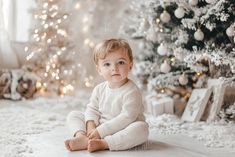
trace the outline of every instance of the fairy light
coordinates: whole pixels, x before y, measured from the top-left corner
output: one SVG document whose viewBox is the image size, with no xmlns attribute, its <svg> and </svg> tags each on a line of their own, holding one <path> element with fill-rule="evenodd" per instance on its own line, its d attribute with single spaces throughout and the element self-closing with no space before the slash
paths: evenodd
<svg viewBox="0 0 235 157">
<path fill-rule="evenodd" d="M 34 55 L 34 52 L 30 53 L 26 58 L 26 60 L 30 60 Z"/>
<path fill-rule="evenodd" d="M 43 5 L 43 9 L 44 7 L 45 9 L 48 7 L 48 3 L 44 3 Z"/>
<path fill-rule="evenodd" d="M 47 43 L 51 43 L 52 40 L 49 38 L 48 40 L 47 38 Z"/>
<path fill-rule="evenodd" d="M 93 76 L 88 76 L 90 77 L 86 77 L 84 81 L 85 82 L 85 86 L 88 87 L 93 87 L 94 85 L 93 79 L 94 80 Z"/>
<path fill-rule="evenodd" d="M 82 21 L 83 23 L 87 23 L 88 21 L 88 17 L 84 17 Z"/>
<path fill-rule="evenodd" d="M 24 49 L 25 52 L 28 52 L 29 48 L 29 47 L 26 46 Z"/>
<path fill-rule="evenodd" d="M 48 73 L 44 73 L 44 77 L 48 77 Z"/>
<path fill-rule="evenodd" d="M 84 40 L 84 45 L 88 45 L 90 42 L 90 38 L 89 40 L 88 38 Z"/>
<path fill-rule="evenodd" d="M 62 16 L 64 17 L 62 18 L 67 19 L 68 17 L 68 15 L 66 14 Z"/>
<path fill-rule="evenodd" d="M 203 73 L 197 72 L 197 76 L 201 76 L 202 74 Z"/>
<path fill-rule="evenodd" d="M 88 26 L 84 26 L 82 30 L 84 33 L 88 31 L 89 27 Z"/>
<path fill-rule="evenodd" d="M 74 8 L 77 10 L 79 10 L 81 7 L 80 3 L 78 2 L 77 2 Z"/>
<path fill-rule="evenodd" d="M 36 84 L 36 89 L 40 89 L 42 87 L 42 83 L 39 81 L 37 81 Z"/>
<path fill-rule="evenodd" d="M 165 90 L 163 89 L 160 90 L 161 93 L 165 93 Z"/>
<path fill-rule="evenodd" d="M 63 20 L 59 19 L 58 18 L 57 23 L 61 23 L 62 21 Z"/>
<path fill-rule="evenodd" d="M 75 63 L 71 62 L 70 58 L 77 55 L 77 52 L 72 48 L 74 48 L 73 44 L 69 45 L 66 43 L 72 42 L 68 39 L 65 38 L 69 36 L 66 27 L 70 13 L 66 13 L 60 12 L 61 10 L 59 6 L 55 0 L 49 0 L 47 1 L 37 1 L 37 2 L 41 8 L 38 10 L 34 16 L 34 18 L 38 20 L 39 26 L 38 28 L 33 30 L 31 39 L 33 40 L 34 44 L 29 47 L 24 47 L 24 51 L 29 55 L 25 58 L 28 60 L 38 57 L 34 65 L 36 66 L 34 70 L 37 75 L 41 77 L 40 81 L 36 82 L 36 87 L 40 93 L 49 94 L 55 92 L 62 95 L 68 94 L 74 90 L 74 86 L 77 82 L 77 72 L 81 70 L 82 75 L 78 75 L 84 78 L 85 71 L 83 70 L 81 64 L 79 67 L 75 61 Z M 94 78 L 89 76 L 86 81 L 86 86 L 93 86 Z M 86 39 L 83 43 L 92 48 L 95 44 L 89 39 Z M 81 3 L 77 2 L 74 7 L 78 10 L 81 8 Z M 82 22 L 87 24 L 89 21 L 89 17 L 86 16 Z M 84 26 L 84 31 L 89 31 L 89 25 Z M 32 63 L 35 61 L 33 59 Z M 63 23 L 63 26 L 60 24 Z"/>
</svg>

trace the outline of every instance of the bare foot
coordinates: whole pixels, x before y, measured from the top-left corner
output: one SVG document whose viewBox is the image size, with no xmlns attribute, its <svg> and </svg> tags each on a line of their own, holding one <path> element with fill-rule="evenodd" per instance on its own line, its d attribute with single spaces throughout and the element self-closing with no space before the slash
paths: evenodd
<svg viewBox="0 0 235 157">
<path fill-rule="evenodd" d="M 87 148 L 89 152 L 95 152 L 96 151 L 108 149 L 108 145 L 106 141 L 103 139 L 93 139 L 89 140 L 88 144 L 88 148 Z"/>
<path fill-rule="evenodd" d="M 64 142 L 67 149 L 70 151 L 84 150 L 87 149 L 88 145 L 88 137 L 84 135 L 79 135 L 75 137 L 76 138 L 69 139 Z"/>
</svg>

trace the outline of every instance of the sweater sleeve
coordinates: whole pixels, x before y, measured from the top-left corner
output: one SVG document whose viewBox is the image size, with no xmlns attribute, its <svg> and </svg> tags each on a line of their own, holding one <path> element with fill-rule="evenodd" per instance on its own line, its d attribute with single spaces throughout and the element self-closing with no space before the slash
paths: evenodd
<svg viewBox="0 0 235 157">
<path fill-rule="evenodd" d="M 111 135 L 123 129 L 129 125 L 131 123 L 135 121 L 140 113 L 140 112 L 144 112 L 140 109 L 142 109 L 142 96 L 140 92 L 138 91 L 131 92 L 126 94 L 123 98 L 123 104 L 122 109 L 119 115 L 112 119 L 104 123 L 97 127 L 97 129 L 101 137 L 102 138 L 103 138 L 108 135 Z"/>
<path fill-rule="evenodd" d="M 85 125 L 87 121 L 92 120 L 95 122 L 96 126 L 98 126 L 99 122 L 100 114 L 99 109 L 98 98 L 99 88 L 96 86 L 94 89 L 90 98 L 90 101 L 87 105 L 87 107 L 85 111 Z"/>
</svg>

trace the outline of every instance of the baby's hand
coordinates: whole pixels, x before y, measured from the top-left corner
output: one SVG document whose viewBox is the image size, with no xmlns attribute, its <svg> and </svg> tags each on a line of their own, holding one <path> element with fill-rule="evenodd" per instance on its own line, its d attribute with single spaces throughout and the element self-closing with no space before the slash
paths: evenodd
<svg viewBox="0 0 235 157">
<path fill-rule="evenodd" d="M 101 138 L 97 130 L 95 129 L 94 129 L 90 131 L 87 135 L 89 139 L 101 139 Z"/>
</svg>

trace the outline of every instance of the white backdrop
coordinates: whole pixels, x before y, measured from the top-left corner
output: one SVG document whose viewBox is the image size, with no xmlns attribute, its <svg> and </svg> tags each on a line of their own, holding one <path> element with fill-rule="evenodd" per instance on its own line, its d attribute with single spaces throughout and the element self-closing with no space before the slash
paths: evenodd
<svg viewBox="0 0 235 157">
<path fill-rule="evenodd" d="M 127 1 L 125 0 L 81 0 L 66 0 L 66 8 L 68 11 L 72 11 L 73 20 L 72 21 L 70 27 L 73 33 L 73 38 L 78 50 L 81 55 L 81 60 L 89 73 L 93 74 L 95 73 L 91 55 L 92 46 L 104 39 L 114 37 L 119 37 L 119 29 L 122 22 L 125 16 L 123 16 L 125 8 L 128 7 Z M 32 26 L 33 22 L 31 21 L 32 17 L 32 13 L 29 12 L 29 10 L 35 7 L 35 0 L 0 0 L 3 4 L 5 10 L 0 14 L 0 20 L 4 20 L 5 26 L 7 25 L 7 29 L 1 30 L 0 57 L 0 68 L 6 68 L 19 67 L 24 64 L 27 55 L 24 51 L 24 46 L 26 46 L 30 35 L 28 30 L 34 26 Z M 79 2 L 80 8 L 76 10 L 75 8 L 77 3 Z M 8 17 L 3 19 L 2 16 Z"/>
</svg>

